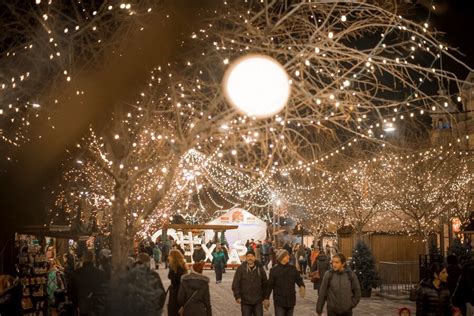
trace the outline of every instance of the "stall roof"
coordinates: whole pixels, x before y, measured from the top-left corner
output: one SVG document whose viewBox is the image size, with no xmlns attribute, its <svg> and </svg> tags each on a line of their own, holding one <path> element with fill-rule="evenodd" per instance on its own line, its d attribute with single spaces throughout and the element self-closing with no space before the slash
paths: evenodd
<svg viewBox="0 0 474 316">
<path fill-rule="evenodd" d="M 166 229 L 171 228 L 171 229 L 188 231 L 195 230 L 206 230 L 223 231 L 237 229 L 240 227 L 237 225 L 204 225 L 206 224 L 199 225 L 177 224 L 165 224 L 162 229 Z"/>
<path fill-rule="evenodd" d="M 49 226 L 51 227 L 36 225 L 30 226 L 24 226 L 17 228 L 16 233 L 23 234 L 34 235 L 38 235 L 42 236 L 59 238 L 72 239 L 79 239 L 80 237 L 87 236 L 87 234 L 75 231 L 71 231 L 68 226 Z"/>
</svg>

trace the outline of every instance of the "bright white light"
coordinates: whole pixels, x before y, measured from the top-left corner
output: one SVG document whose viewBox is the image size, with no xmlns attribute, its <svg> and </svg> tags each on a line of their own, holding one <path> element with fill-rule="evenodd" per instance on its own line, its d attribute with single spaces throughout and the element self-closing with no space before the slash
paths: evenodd
<svg viewBox="0 0 474 316">
<path fill-rule="evenodd" d="M 396 129 L 394 125 L 392 124 L 394 123 L 388 123 L 384 125 L 383 130 L 386 132 L 394 132 Z"/>
<path fill-rule="evenodd" d="M 227 100 L 240 112 L 249 116 L 254 116 L 260 118 L 264 118 L 272 116 L 281 111 L 288 101 L 290 94 L 290 87 L 288 75 L 282 66 L 275 60 L 269 57 L 261 55 L 251 55 L 238 59 L 226 72 L 223 82 L 224 92 Z"/>
</svg>

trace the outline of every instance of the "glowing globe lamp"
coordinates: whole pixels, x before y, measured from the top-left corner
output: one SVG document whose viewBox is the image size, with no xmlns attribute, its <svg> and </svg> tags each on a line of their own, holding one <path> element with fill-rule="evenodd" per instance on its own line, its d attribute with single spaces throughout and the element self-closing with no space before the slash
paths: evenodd
<svg viewBox="0 0 474 316">
<path fill-rule="evenodd" d="M 250 55 L 237 59 L 229 68 L 224 75 L 223 86 L 226 99 L 241 113 L 251 117 L 264 118 L 270 117 L 276 114 L 282 110 L 288 101 L 290 94 L 290 87 L 289 78 L 284 68 L 275 60 L 267 56 L 261 55 Z"/>
</svg>

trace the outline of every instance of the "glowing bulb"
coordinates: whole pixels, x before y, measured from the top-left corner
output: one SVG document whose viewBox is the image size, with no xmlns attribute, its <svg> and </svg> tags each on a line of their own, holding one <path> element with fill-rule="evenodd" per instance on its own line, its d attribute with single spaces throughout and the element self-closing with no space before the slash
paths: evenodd
<svg viewBox="0 0 474 316">
<path fill-rule="evenodd" d="M 226 98 L 238 111 L 249 116 L 253 116 L 259 118 L 271 117 L 281 111 L 288 101 L 290 94 L 290 88 L 288 75 L 282 66 L 275 60 L 267 56 L 259 55 L 250 55 L 239 59 L 228 69 L 224 77 L 223 86 Z"/>
</svg>

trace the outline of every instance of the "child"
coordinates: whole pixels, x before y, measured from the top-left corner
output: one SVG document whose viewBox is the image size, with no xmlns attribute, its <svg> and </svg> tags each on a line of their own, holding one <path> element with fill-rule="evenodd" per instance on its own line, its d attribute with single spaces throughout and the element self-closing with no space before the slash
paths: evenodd
<svg viewBox="0 0 474 316">
<path fill-rule="evenodd" d="M 411 314 L 410 309 L 409 309 L 405 307 L 404 307 L 400 309 L 399 312 L 399 316 L 411 316 Z"/>
</svg>

